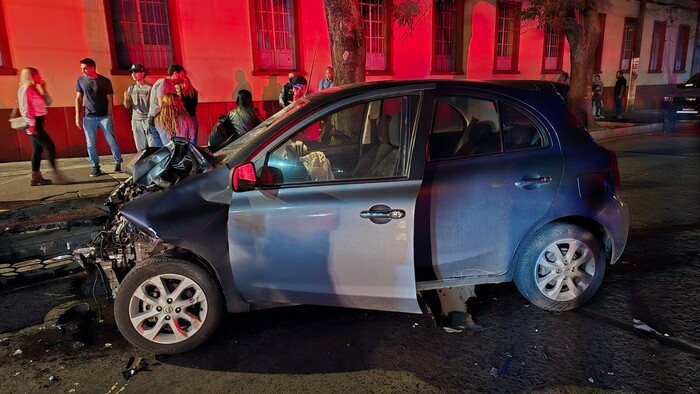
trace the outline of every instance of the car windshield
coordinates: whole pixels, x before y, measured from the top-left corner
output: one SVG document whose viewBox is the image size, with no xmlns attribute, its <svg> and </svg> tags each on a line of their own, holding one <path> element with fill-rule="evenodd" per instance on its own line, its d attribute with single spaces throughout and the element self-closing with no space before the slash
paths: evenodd
<svg viewBox="0 0 700 394">
<path fill-rule="evenodd" d="M 231 156 L 237 152 L 242 147 L 246 145 L 270 127 L 278 123 L 286 117 L 295 113 L 309 103 L 309 99 L 305 98 L 282 109 L 271 116 L 259 125 L 235 140 L 221 149 L 219 151 L 227 157 L 223 160 L 226 162 L 230 162 Z"/>
</svg>

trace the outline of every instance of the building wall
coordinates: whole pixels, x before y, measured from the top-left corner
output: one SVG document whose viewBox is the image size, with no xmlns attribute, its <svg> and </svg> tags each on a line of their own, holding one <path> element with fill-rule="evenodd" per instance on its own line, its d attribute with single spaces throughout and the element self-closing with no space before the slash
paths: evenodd
<svg viewBox="0 0 700 394">
<path fill-rule="evenodd" d="M 12 63 L 17 70 L 29 65 L 39 68 L 54 100 L 47 119 L 47 129 L 57 145 L 59 157 L 86 156 L 84 135 L 74 124 L 75 81 L 80 74 L 79 58 L 90 57 L 96 59 L 98 72 L 111 79 L 115 90 L 114 124 L 117 138 L 125 153 L 135 150 L 127 114 L 122 106 L 123 92 L 131 82 L 131 77 L 123 71 L 113 70 L 105 5 L 103 0 L 0 0 L 4 13 Z M 287 78 L 287 73 L 264 73 L 254 71 L 250 0 L 177 0 L 174 12 L 183 64 L 200 95 L 200 144 L 204 144 L 217 117 L 233 107 L 232 94 L 242 88 L 250 89 L 259 108 L 268 116 L 277 110 L 276 98 Z M 431 74 L 432 32 L 432 10 L 419 20 L 413 30 L 394 24 L 390 37 L 390 72 L 368 75 L 366 80 L 397 79 L 447 78 L 482 80 L 510 78 L 555 80 L 559 74 L 542 74 L 543 32 L 524 22 L 521 28 L 519 65 L 517 74 L 493 74 L 497 0 L 464 0 L 464 17 L 463 74 Z M 649 97 L 689 78 L 693 56 L 697 18 L 697 11 L 681 10 L 667 26 L 663 66 L 664 73 L 651 74 L 647 73 L 654 20 L 666 19 L 665 7 L 649 3 L 643 28 L 636 108 L 656 108 L 659 101 Z M 331 64 L 329 40 L 322 0 L 296 1 L 299 44 L 299 73 L 309 74 L 312 92 L 316 89 L 326 66 Z M 605 36 L 603 54 L 603 79 L 606 87 L 613 87 L 619 63 L 625 17 L 638 17 L 638 1 L 600 1 L 599 11 L 606 14 Z M 0 146 L 0 161 L 28 160 L 31 150 L 29 136 L 12 131 L 6 122 L 0 122 L 0 132 L 15 138 Z M 672 73 L 679 23 L 692 26 L 685 73 Z M 8 115 L 16 105 L 17 75 L 0 75 L 0 116 Z M 564 45 L 563 71 L 570 71 L 569 48 Z M 102 154 L 110 153 L 107 144 L 100 135 L 97 150 Z M 422 0 L 424 6 L 430 4 L 430 0 Z M 162 76 L 150 75 L 152 81 Z"/>
</svg>

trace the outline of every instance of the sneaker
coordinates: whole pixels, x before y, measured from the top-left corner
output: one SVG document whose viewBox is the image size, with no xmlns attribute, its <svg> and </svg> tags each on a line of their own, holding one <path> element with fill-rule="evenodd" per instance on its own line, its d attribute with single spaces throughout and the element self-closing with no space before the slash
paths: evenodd
<svg viewBox="0 0 700 394">
<path fill-rule="evenodd" d="M 121 167 L 121 163 L 117 163 L 116 165 L 115 163 L 114 172 L 116 173 L 120 173 L 122 172 Z"/>
<path fill-rule="evenodd" d="M 90 172 L 90 177 L 95 177 L 100 176 L 104 174 L 100 169 L 100 167 L 94 167 L 91 173 Z"/>
</svg>

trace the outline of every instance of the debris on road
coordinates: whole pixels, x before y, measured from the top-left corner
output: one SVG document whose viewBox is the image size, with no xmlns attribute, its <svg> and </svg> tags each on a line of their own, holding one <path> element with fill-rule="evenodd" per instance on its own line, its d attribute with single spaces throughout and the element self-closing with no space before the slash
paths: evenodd
<svg viewBox="0 0 700 394">
<path fill-rule="evenodd" d="M 127 382 L 133 375 L 134 375 L 138 372 L 148 367 L 148 362 L 141 357 L 137 358 L 132 356 L 129 360 L 125 367 L 125 371 L 122 371 L 122 375 Z"/>
<path fill-rule="evenodd" d="M 21 349 L 17 349 L 13 354 L 13 356 L 17 356 L 22 354 L 23 353 Z"/>
</svg>

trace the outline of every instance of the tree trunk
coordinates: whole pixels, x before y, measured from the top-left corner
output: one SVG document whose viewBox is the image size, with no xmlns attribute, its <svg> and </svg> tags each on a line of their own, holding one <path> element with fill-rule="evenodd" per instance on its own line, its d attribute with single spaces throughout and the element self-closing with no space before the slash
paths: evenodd
<svg viewBox="0 0 700 394">
<path fill-rule="evenodd" d="M 600 20 L 595 6 L 589 8 L 576 10 L 564 22 L 564 30 L 570 46 L 571 62 L 570 89 L 567 99 L 568 105 L 577 115 L 584 125 L 592 129 L 597 128 L 592 112 L 592 81 L 595 64 L 595 56 L 600 34 Z"/>
<path fill-rule="evenodd" d="M 324 0 L 328 31 L 330 41 L 332 65 L 334 69 L 334 85 L 338 86 L 356 82 L 365 82 L 366 58 L 363 21 L 359 9 L 359 4 L 357 0 Z"/>
</svg>

